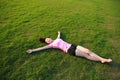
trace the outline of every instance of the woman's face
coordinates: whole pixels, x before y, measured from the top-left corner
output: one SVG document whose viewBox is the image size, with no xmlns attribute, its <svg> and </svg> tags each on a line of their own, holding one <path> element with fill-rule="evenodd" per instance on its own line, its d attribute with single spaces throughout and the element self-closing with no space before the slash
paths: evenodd
<svg viewBox="0 0 120 80">
<path fill-rule="evenodd" d="M 46 38 L 45 41 L 45 42 L 49 44 L 53 42 L 54 41 L 50 38 Z"/>
</svg>

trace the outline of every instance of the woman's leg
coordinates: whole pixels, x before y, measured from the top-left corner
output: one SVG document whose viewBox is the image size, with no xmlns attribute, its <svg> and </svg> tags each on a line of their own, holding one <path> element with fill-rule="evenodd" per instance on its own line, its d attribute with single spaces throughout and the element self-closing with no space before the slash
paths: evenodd
<svg viewBox="0 0 120 80">
<path fill-rule="evenodd" d="M 103 58 L 92 52 L 86 48 L 85 48 L 81 46 L 77 46 L 76 51 L 76 56 L 79 56 L 84 57 L 90 60 L 97 61 L 99 61 L 103 63 L 106 62 L 111 62 L 112 60 L 111 59 L 107 59 Z"/>
</svg>

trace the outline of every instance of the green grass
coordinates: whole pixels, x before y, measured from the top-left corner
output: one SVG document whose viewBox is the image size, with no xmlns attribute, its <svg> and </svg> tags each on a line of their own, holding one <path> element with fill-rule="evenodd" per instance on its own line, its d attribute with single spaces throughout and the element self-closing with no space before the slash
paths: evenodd
<svg viewBox="0 0 120 80">
<path fill-rule="evenodd" d="M 119 7 L 120 1 L 118 0 L 0 0 L 0 79 L 3 80 L 119 80 L 120 78 L 120 5 Z M 64 40 L 74 44 L 78 44 L 87 48 L 88 48 L 99 55 L 106 58 L 112 58 L 114 62 L 107 64 L 103 64 L 96 62 L 90 61 L 80 57 L 75 57 L 68 55 L 64 54 L 62 51 L 53 49 L 51 50 L 49 49 L 45 51 L 37 52 L 33 54 L 26 54 L 26 50 L 44 46 L 45 44 L 38 42 L 39 37 L 50 37 L 54 39 L 56 38 L 58 29 L 62 32 L 62 37 Z"/>
</svg>

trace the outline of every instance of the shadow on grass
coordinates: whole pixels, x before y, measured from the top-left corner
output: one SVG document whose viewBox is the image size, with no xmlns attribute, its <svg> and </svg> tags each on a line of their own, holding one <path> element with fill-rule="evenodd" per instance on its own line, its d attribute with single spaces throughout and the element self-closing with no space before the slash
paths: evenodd
<svg viewBox="0 0 120 80">
<path fill-rule="evenodd" d="M 75 56 L 76 58 L 80 58 L 90 61 L 98 63 L 107 65 L 113 67 L 114 68 L 118 68 L 116 69 L 120 70 L 120 63 L 115 62 L 113 61 L 109 63 L 103 63 L 96 61 L 89 60 L 83 57 Z"/>
<path fill-rule="evenodd" d="M 115 62 L 111 62 L 109 63 L 105 63 L 105 64 L 110 66 L 114 68 L 118 68 L 116 69 L 120 70 L 120 63 Z"/>
</svg>

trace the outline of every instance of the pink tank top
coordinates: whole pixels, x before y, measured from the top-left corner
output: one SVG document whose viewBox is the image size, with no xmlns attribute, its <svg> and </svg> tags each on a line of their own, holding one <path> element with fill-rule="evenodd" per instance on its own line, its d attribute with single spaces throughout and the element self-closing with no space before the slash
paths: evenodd
<svg viewBox="0 0 120 80">
<path fill-rule="evenodd" d="M 67 53 L 67 52 L 70 47 L 72 45 L 66 42 L 61 39 L 57 39 L 55 40 L 50 44 L 48 45 L 52 48 L 56 48 L 60 49 L 66 53 Z"/>
</svg>

